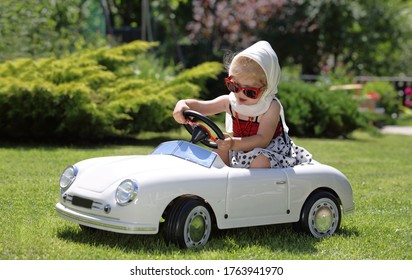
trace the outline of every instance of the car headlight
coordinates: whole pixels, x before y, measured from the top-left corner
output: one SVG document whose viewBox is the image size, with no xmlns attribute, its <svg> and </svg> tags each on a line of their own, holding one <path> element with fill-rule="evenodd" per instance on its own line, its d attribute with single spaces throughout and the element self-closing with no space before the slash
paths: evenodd
<svg viewBox="0 0 412 280">
<path fill-rule="evenodd" d="M 126 205 L 135 199 L 137 195 L 138 187 L 137 183 L 133 180 L 128 179 L 121 182 L 116 191 L 116 200 L 118 204 L 122 205 Z"/>
<path fill-rule="evenodd" d="M 75 180 L 78 173 L 78 169 L 77 167 L 73 165 L 66 168 L 63 172 L 60 178 L 60 188 L 62 189 L 66 189 L 71 186 L 71 185 Z"/>
</svg>

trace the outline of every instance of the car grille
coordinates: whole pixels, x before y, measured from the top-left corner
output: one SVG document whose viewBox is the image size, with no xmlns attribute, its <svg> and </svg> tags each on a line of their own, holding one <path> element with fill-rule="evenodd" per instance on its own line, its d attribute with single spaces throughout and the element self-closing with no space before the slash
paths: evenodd
<svg viewBox="0 0 412 280">
<path fill-rule="evenodd" d="M 71 202 L 72 205 L 90 209 L 94 208 L 95 209 L 103 210 L 103 203 L 96 201 L 91 200 L 86 198 L 80 197 L 78 196 L 68 195 L 64 198 L 66 202 Z"/>
</svg>

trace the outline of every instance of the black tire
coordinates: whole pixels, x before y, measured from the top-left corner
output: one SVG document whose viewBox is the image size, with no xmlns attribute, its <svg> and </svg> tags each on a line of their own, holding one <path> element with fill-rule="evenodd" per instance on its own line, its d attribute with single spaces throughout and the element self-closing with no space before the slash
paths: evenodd
<svg viewBox="0 0 412 280">
<path fill-rule="evenodd" d="M 212 216 L 207 206 L 201 201 L 191 198 L 182 198 L 177 201 L 166 219 L 165 232 L 166 244 L 175 244 L 181 248 L 185 248 L 202 246 L 206 244 L 210 237 L 213 223 L 212 220 Z"/>
<path fill-rule="evenodd" d="M 300 221 L 294 225 L 294 230 L 306 232 L 317 238 L 321 238 L 326 236 L 330 236 L 339 230 L 341 221 L 341 209 L 337 198 L 332 194 L 326 191 L 322 191 L 312 194 L 307 200 L 302 208 Z"/>
</svg>

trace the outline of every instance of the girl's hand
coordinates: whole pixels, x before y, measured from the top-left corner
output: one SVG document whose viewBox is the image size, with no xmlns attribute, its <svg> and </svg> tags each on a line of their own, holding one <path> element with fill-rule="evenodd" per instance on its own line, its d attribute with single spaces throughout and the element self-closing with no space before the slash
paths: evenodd
<svg viewBox="0 0 412 280">
<path fill-rule="evenodd" d="M 229 135 L 225 135 L 228 136 L 228 137 L 223 140 L 219 139 L 217 139 L 217 141 L 218 149 L 224 151 L 228 151 L 232 149 L 235 143 L 235 140 Z"/>
<path fill-rule="evenodd" d="M 187 121 L 183 114 L 183 112 L 190 109 L 190 108 L 186 103 L 184 100 L 181 100 L 177 102 L 175 108 L 173 112 L 173 116 L 176 122 L 182 124 L 188 123 L 187 122 Z"/>
</svg>

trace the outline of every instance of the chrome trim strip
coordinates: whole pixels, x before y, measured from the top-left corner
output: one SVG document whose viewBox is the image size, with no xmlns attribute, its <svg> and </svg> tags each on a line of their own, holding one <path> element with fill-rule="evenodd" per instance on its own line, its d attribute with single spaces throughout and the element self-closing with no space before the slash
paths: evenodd
<svg viewBox="0 0 412 280">
<path fill-rule="evenodd" d="M 73 208 L 69 206 L 61 204 L 64 206 L 64 207 L 72 211 L 80 213 L 84 215 L 87 215 L 96 217 L 100 217 L 106 219 L 116 220 L 120 220 L 119 218 L 107 216 L 108 215 L 101 215 L 93 213 L 93 214 L 76 209 Z M 102 209 L 97 208 L 100 210 Z M 55 209 L 58 210 L 60 209 Z M 62 211 L 61 209 L 60 211 Z"/>
<path fill-rule="evenodd" d="M 125 231 L 142 232 L 146 231 L 148 232 L 152 231 L 156 231 L 156 227 L 130 227 L 126 226 L 114 225 L 96 221 L 92 221 L 88 219 L 84 218 L 81 218 L 75 215 L 71 214 L 68 213 L 60 209 L 56 208 L 57 213 L 63 216 L 76 221 L 81 222 L 88 224 L 94 225 L 111 229 L 121 230 Z"/>
</svg>

